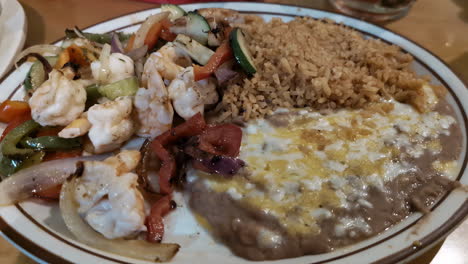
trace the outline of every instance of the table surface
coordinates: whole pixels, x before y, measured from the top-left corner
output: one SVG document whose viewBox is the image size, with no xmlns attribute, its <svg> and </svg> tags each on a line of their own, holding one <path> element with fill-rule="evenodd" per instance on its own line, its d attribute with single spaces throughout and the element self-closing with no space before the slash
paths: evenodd
<svg viewBox="0 0 468 264">
<path fill-rule="evenodd" d="M 384 26 L 413 40 L 431 51 L 440 57 L 446 62 L 464 79 L 468 82 L 468 0 L 418 0 L 408 15 L 402 19 L 385 24 Z M 27 16 L 28 28 L 26 46 L 51 42 L 62 37 L 65 28 L 76 26 L 83 28 L 124 14 L 157 6 L 153 4 L 135 1 L 121 0 L 20 0 Z M 462 264 L 468 262 L 468 219 L 462 224 L 443 242 L 412 263 L 455 264 Z M 0 263 L 7 264 L 29 264 L 35 262 L 24 255 L 0 237 Z M 291 4 L 330 10 L 333 9 L 326 0 L 264 0 L 268 2 Z"/>
</svg>

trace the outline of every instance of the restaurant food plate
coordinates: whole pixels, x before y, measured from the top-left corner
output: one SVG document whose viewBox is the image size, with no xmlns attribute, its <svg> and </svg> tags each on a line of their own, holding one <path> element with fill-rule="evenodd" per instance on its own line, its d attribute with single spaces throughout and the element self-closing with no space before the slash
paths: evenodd
<svg viewBox="0 0 468 264">
<path fill-rule="evenodd" d="M 330 253 L 280 260 L 275 263 L 391 263 L 409 260 L 421 254 L 450 233 L 464 218 L 468 211 L 468 205 L 466 188 L 456 188 L 434 204 L 429 214 L 414 213 L 401 222 L 378 235 L 347 247 L 337 249 Z M 420 75 L 430 75 L 432 84 L 443 85 L 448 89 L 447 100 L 453 107 L 462 132 L 459 144 L 462 150 L 458 167 L 459 172 L 457 178 L 462 184 L 468 184 L 468 174 L 465 170 L 467 161 L 466 141 L 467 131 L 468 90 L 461 80 L 439 59 L 428 51 L 409 40 L 383 28 L 349 17 L 329 12 L 292 6 L 255 3 L 215 3 L 184 5 L 184 10 L 192 10 L 207 7 L 218 7 L 235 9 L 243 13 L 252 13 L 262 16 L 266 21 L 277 16 L 288 22 L 296 16 L 310 16 L 316 18 L 329 18 L 337 22 L 342 23 L 361 32 L 366 36 L 379 39 L 399 46 L 416 58 L 412 68 Z M 148 263 L 143 261 L 128 258 L 94 249 L 76 241 L 64 225 L 57 205 L 38 200 L 30 200 L 14 206 L 0 208 L 0 226 L 4 237 L 38 262 L 61 263 Z M 180 207 L 165 219 L 166 229 L 164 241 L 177 242 L 182 248 L 170 263 L 218 263 L 222 259 L 222 263 L 248 263 L 248 261 L 234 255 L 223 245 L 213 240 L 198 223 L 188 209 L 181 194 L 175 194 L 174 199 Z M 114 31 L 134 32 L 139 24 L 150 15 L 160 10 L 154 9 L 130 14 L 92 26 L 84 31 L 99 33 Z M 0 83 L 1 99 L 5 99 L 12 93 L 14 99 L 22 99 L 24 92 L 21 86 L 31 64 L 25 63 Z"/>
<path fill-rule="evenodd" d="M 26 17 L 22 6 L 15 0 L 2 0 L 0 3 L 0 48 L 2 51 L 0 54 L 0 77 L 2 77 L 12 64 L 15 56 L 23 47 L 26 36 L 27 25 L 26 22 Z"/>
</svg>

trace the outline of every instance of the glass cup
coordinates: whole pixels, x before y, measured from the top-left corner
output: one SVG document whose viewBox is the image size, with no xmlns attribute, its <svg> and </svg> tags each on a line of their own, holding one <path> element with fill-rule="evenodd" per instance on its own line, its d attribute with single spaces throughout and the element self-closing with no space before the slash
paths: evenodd
<svg viewBox="0 0 468 264">
<path fill-rule="evenodd" d="M 416 0 L 329 0 L 330 3 L 338 10 L 343 13 L 357 17 L 366 20 L 380 22 L 398 19 L 406 15 L 410 9 L 412 5 Z"/>
</svg>

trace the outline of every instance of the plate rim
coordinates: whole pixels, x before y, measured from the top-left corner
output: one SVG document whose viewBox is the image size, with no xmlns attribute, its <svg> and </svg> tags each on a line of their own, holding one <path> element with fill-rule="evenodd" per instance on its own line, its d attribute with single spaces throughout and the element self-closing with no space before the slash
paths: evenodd
<svg viewBox="0 0 468 264">
<path fill-rule="evenodd" d="M 405 248 L 383 258 L 378 260 L 379 263 L 392 263 L 400 261 L 410 256 L 416 256 L 419 252 L 423 251 L 438 240 L 443 238 L 460 224 L 468 213 L 468 197 L 463 204 L 453 213 L 449 219 L 428 235 L 420 240 L 425 241 L 422 246 L 416 248 L 412 247 Z M 202 2 L 192 3 L 188 5 L 206 5 L 220 3 L 246 3 L 254 5 L 282 6 L 291 7 L 295 7 L 313 11 L 318 11 L 336 15 L 361 21 L 393 34 L 409 42 L 417 47 L 417 48 L 426 52 L 433 56 L 437 61 L 441 63 L 467 88 L 467 82 L 441 58 L 415 41 L 399 33 L 393 31 L 384 26 L 370 22 L 361 20 L 358 18 L 332 11 L 319 8 L 312 8 L 301 5 L 269 3 L 264 3 L 245 1 L 238 1 L 234 2 Z M 455 100 L 465 122 L 465 131 L 467 131 L 468 124 L 466 116 L 466 110 L 460 102 L 458 97 L 452 89 L 436 71 L 419 58 L 414 58 L 420 63 L 445 85 Z M 36 247 L 58 257 L 62 263 L 72 263 L 67 260 L 63 259 L 47 249 L 26 238 L 7 224 L 0 215 L 0 230 L 5 234 L 4 229 L 4 225 L 13 230 L 19 236 L 32 243 Z M 159 7 L 148 8 L 119 15 L 93 24 L 84 28 L 84 30 L 123 17 L 142 12 L 159 9 Z M 458 178 L 463 177 L 466 169 L 466 165 L 468 157 L 468 153 L 466 153 Z M 364 32 L 359 29 L 346 25 L 347 27 L 381 40 L 388 43 L 385 39 L 367 32 Z M 286 16 L 295 16 L 295 13 L 279 13 L 263 11 L 259 11 L 260 14 L 272 14 Z M 13 68 L 0 79 L 0 84 L 16 70 Z M 405 52 L 414 56 L 415 55 L 399 45 L 399 47 Z M 142 23 L 140 22 L 126 25 L 125 28 Z M 56 43 L 64 39 L 63 37 L 51 43 Z M 447 193 L 438 203 L 439 203 L 451 193 Z M 34 254 L 32 256 L 45 256 L 42 254 L 38 255 Z M 98 257 L 105 257 L 98 253 Z M 368 247 L 376 246 L 374 243 Z M 393 237 L 399 235 L 397 234 L 390 236 Z M 117 261 L 113 258 L 108 260 Z M 334 258 L 326 261 L 333 261 Z M 414 222 L 419 222 L 420 218 Z M 358 253 L 354 251 L 350 254 Z M 94 251 L 92 255 L 97 255 Z M 403 229 L 411 228 L 410 226 Z M 15 242 L 11 237 L 7 235 L 12 240 Z"/>
</svg>

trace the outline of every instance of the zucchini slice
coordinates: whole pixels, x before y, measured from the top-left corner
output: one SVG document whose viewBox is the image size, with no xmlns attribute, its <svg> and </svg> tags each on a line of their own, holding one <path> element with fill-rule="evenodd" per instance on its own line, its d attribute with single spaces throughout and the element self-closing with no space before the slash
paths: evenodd
<svg viewBox="0 0 468 264">
<path fill-rule="evenodd" d="M 251 55 L 246 44 L 245 38 L 243 33 L 240 28 L 234 28 L 230 34 L 230 42 L 233 52 L 235 59 L 245 72 L 251 75 L 255 74 L 257 71 Z"/>
<path fill-rule="evenodd" d="M 104 96 L 111 100 L 113 100 L 121 96 L 131 96 L 135 95 L 139 87 L 137 78 L 135 77 L 130 77 L 116 82 L 97 87 L 99 93 Z"/>
<path fill-rule="evenodd" d="M 214 53 L 212 50 L 204 46 L 198 42 L 185 35 L 179 33 L 174 41 L 174 44 L 182 49 L 193 59 L 202 65 L 203 65 L 207 64 L 209 60 Z"/>
<path fill-rule="evenodd" d="M 37 60 L 33 64 L 30 69 L 24 81 L 24 86 L 26 90 L 26 91 L 31 92 L 38 88 L 45 80 L 45 73 L 44 68 L 41 62 Z M 56 64 L 58 57 L 56 56 L 46 56 L 47 61 L 52 65 L 52 66 Z"/>
<path fill-rule="evenodd" d="M 184 9 L 183 10 L 180 6 L 173 4 L 162 4 L 161 6 L 161 10 L 164 12 L 170 12 L 169 19 L 172 21 L 181 17 L 187 14 Z"/>
<path fill-rule="evenodd" d="M 208 33 L 209 33 L 211 29 L 208 22 L 207 21 L 204 17 L 199 14 L 195 12 L 188 12 L 187 17 L 188 19 L 186 27 L 187 33 L 191 38 L 195 39 L 195 40 L 203 45 L 207 45 L 208 39 Z"/>
</svg>

